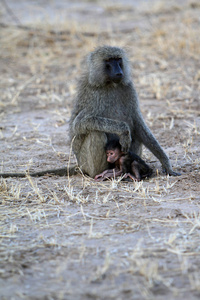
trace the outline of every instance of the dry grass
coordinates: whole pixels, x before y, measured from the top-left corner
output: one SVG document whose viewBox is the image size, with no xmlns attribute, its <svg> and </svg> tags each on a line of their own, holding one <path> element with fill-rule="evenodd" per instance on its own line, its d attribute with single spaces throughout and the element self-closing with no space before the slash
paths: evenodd
<svg viewBox="0 0 200 300">
<path fill-rule="evenodd" d="M 181 171 L 182 176 L 177 178 L 163 175 L 160 165 L 145 148 L 144 157 L 155 170 L 154 177 L 147 181 L 136 183 L 125 183 L 119 179 L 98 183 L 83 175 L 68 177 L 45 176 L 40 178 L 16 178 L 0 179 L 1 240 L 0 247 L 1 252 L 0 281 L 2 299 L 187 299 L 198 299 L 200 294 L 199 270 L 200 262 L 199 232 L 200 228 L 199 165 L 200 110 L 199 97 L 200 88 L 199 63 L 199 44 L 200 40 L 199 19 L 200 8 L 198 3 L 187 1 L 183 4 L 159 1 L 154 4 L 132 8 L 103 1 L 86 1 L 87 4 L 98 5 L 104 12 L 102 17 L 107 27 L 93 26 L 94 20 L 90 19 L 81 26 L 80 21 L 74 22 L 67 21 L 54 27 L 50 22 L 33 24 L 25 28 L 10 26 L 1 28 L 0 38 L 1 80 L 0 87 L 1 91 L 0 106 L 1 171 L 11 171 L 38 170 L 62 166 L 75 161 L 71 153 L 67 135 L 69 119 L 78 76 L 80 75 L 83 57 L 97 45 L 104 44 L 115 44 L 127 48 L 133 68 L 133 78 L 140 97 L 141 108 L 147 122 L 164 148 L 170 156 L 174 169 Z M 79 13 L 86 11 L 80 7 Z"/>
</svg>

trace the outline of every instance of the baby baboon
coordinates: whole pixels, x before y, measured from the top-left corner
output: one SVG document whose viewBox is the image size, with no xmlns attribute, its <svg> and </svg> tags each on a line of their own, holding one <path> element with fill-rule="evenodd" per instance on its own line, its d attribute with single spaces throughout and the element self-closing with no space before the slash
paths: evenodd
<svg viewBox="0 0 200 300">
<path fill-rule="evenodd" d="M 86 63 L 86 69 L 79 83 L 78 93 L 76 99 L 70 122 L 70 134 L 73 141 L 72 147 L 77 159 L 78 164 L 82 171 L 92 177 L 106 169 L 108 169 L 108 165 L 104 148 L 107 141 L 111 139 L 114 135 L 119 137 L 119 142 L 122 147 L 122 151 L 126 152 L 129 150 L 141 156 L 143 143 L 159 160 L 168 175 L 181 175 L 173 171 L 168 157 L 145 123 L 139 107 L 138 97 L 130 76 L 130 66 L 124 50 L 117 47 L 104 46 L 98 48 L 88 56 Z"/>
<path fill-rule="evenodd" d="M 105 148 L 107 157 L 107 161 L 110 165 L 110 169 L 106 170 L 99 174 L 95 176 L 95 180 L 98 181 L 102 181 L 106 179 L 111 178 L 117 177 L 123 175 L 124 179 L 129 177 L 133 180 L 141 181 L 140 180 L 151 176 L 152 172 L 152 169 L 137 155 L 132 152 L 128 151 L 127 153 L 122 152 L 121 147 L 121 146 L 118 139 L 114 139 L 109 141 L 108 141 Z"/>
</svg>

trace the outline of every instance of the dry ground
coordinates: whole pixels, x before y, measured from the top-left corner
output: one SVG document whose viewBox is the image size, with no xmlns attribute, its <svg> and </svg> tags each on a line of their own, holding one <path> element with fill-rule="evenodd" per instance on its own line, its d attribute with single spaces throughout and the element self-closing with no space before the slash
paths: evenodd
<svg viewBox="0 0 200 300">
<path fill-rule="evenodd" d="M 161 144 L 169 155 L 174 169 L 183 173 L 180 177 L 167 177 L 162 172 L 160 164 L 150 152 L 144 150 L 144 157 L 155 170 L 154 178 L 138 183 L 125 183 L 118 181 L 99 183 L 80 175 L 71 177 L 46 176 L 39 178 L 16 178 L 0 179 L 1 240 L 0 245 L 0 299 L 168 299 L 200 299 L 200 174 L 199 170 L 200 114 L 200 5 L 197 1 L 152 1 L 148 4 L 131 5 L 131 1 L 125 1 L 125 7 L 119 0 L 116 5 L 108 1 L 82 1 L 80 6 L 70 6 L 68 11 L 61 7 L 62 13 L 73 17 L 60 22 L 36 21 L 24 26 L 14 25 L 12 20 L 6 21 L 6 12 L 2 9 L 1 14 L 2 20 L 0 36 L 1 81 L 0 114 L 0 135 L 1 171 L 41 170 L 53 167 L 61 167 L 74 160 L 68 139 L 68 124 L 77 81 L 80 74 L 82 58 L 97 45 L 106 44 L 123 46 L 128 50 L 133 70 L 133 78 L 140 98 L 141 108 L 146 121 Z M 51 6 L 54 2 L 43 1 L 43 8 Z M 20 6 L 15 11 L 20 19 Z M 56 11 L 59 16 L 59 6 Z"/>
</svg>

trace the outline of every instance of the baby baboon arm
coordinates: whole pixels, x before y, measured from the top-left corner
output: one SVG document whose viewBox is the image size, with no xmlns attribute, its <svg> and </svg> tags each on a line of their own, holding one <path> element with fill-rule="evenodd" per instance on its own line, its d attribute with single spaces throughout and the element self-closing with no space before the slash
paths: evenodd
<svg viewBox="0 0 200 300">
<path fill-rule="evenodd" d="M 113 120 L 112 119 L 95 116 L 89 116 L 81 118 L 82 114 L 82 111 L 75 119 L 73 123 L 74 134 L 76 135 L 86 134 L 92 131 L 100 131 L 108 133 L 113 133 L 118 135 L 120 139 L 119 141 L 122 147 L 122 151 L 126 151 L 129 149 L 131 142 L 131 136 L 129 127 L 126 122 Z"/>
<path fill-rule="evenodd" d="M 94 179 L 97 181 L 102 181 L 110 178 L 114 178 L 122 175 L 122 171 L 115 168 L 116 169 L 110 169 L 106 170 L 103 172 L 97 175 L 96 175 Z"/>
</svg>

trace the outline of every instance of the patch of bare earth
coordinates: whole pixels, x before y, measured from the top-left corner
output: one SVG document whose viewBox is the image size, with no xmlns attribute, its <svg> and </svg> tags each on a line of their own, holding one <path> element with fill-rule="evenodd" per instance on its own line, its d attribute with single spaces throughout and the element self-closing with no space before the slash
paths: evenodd
<svg viewBox="0 0 200 300">
<path fill-rule="evenodd" d="M 160 164 L 148 150 L 144 149 L 144 158 L 154 169 L 154 177 L 139 183 L 127 183 L 116 180 L 100 183 L 80 175 L 71 177 L 45 176 L 38 178 L 16 178 L 0 179 L 0 211 L 1 215 L 0 232 L 0 299 L 199 299 L 200 295 L 200 170 L 199 146 L 200 138 L 200 18 L 200 7 L 198 1 L 154 1 L 148 6 L 131 6 L 130 2 L 124 4 L 99 1 L 89 2 L 85 1 L 77 12 L 83 17 L 88 14 L 83 27 L 79 20 L 63 22 L 57 26 L 45 23 L 34 23 L 28 26 L 1 25 L 0 38 L 0 91 L 0 135 L 1 171 L 10 172 L 29 170 L 33 171 L 60 167 L 76 161 L 70 151 L 68 136 L 68 124 L 77 81 L 81 71 L 81 59 L 97 45 L 105 44 L 118 45 L 127 49 L 133 69 L 133 78 L 140 98 L 141 108 L 146 121 L 157 138 L 170 157 L 174 169 L 182 173 L 181 177 L 168 177 L 163 174 Z M 99 26 L 95 20 L 94 6 L 98 8 Z"/>
</svg>

